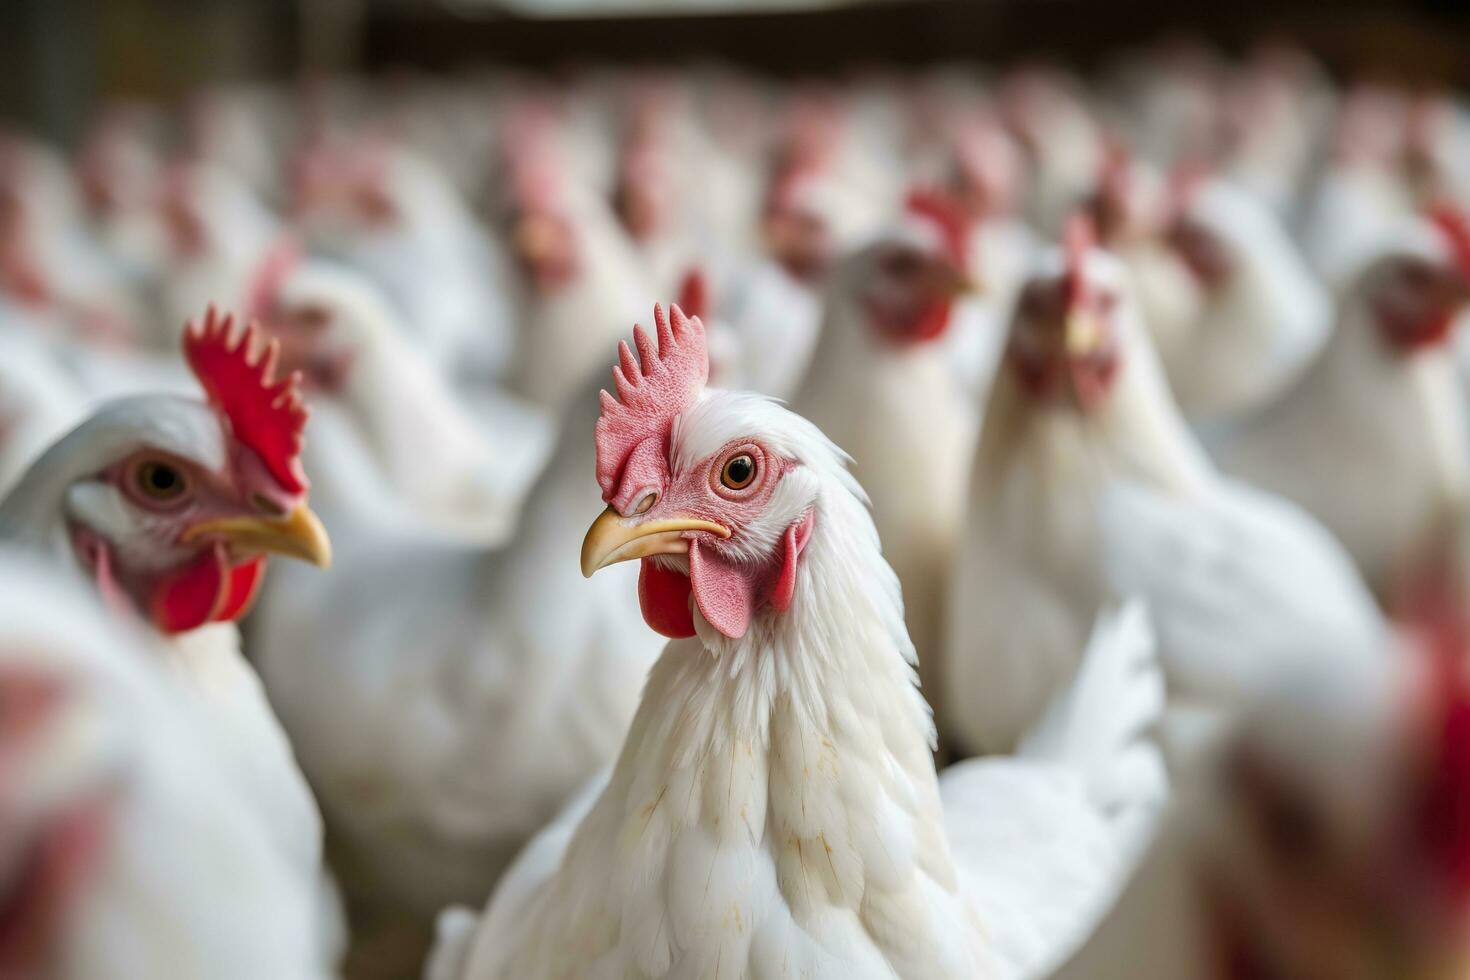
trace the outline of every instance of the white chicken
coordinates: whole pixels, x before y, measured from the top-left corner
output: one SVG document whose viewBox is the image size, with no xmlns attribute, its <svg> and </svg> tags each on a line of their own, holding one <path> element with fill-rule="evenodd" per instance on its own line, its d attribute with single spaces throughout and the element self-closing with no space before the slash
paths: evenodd
<svg viewBox="0 0 1470 980">
<path fill-rule="evenodd" d="M 581 555 L 585 574 L 640 557 L 639 604 L 648 623 L 674 639 L 654 668 L 616 767 L 530 846 L 492 898 L 482 923 L 459 911 L 446 915 L 429 973 L 433 980 L 589 976 L 1006 978 L 1030 975 L 1075 942 L 1116 881 L 1142 814 L 1159 800 L 1161 769 L 1139 736 L 1160 703 L 1145 622 L 1137 612 L 1106 623 L 1088 661 L 1097 665 L 1025 758 L 970 763 L 937 780 L 931 756 L 933 726 L 915 680 L 898 587 L 845 457 L 810 423 L 760 396 L 707 389 L 703 327 L 675 309 L 669 319 L 656 309 L 657 341 L 636 330 L 641 365 L 625 347 L 597 428 L 597 473 L 608 507 L 588 532 Z"/>
<path fill-rule="evenodd" d="M 326 565 L 331 548 L 321 524 L 306 506 L 307 484 L 298 459 L 305 414 L 293 381 L 272 379 L 273 350 L 257 348 L 253 331 L 232 332 L 232 321 L 210 312 L 200 324 L 185 330 L 184 353 L 210 400 L 206 403 L 163 394 L 109 402 L 39 456 L 0 504 L 0 539 L 27 546 L 92 582 L 118 615 L 150 623 L 157 634 L 157 657 L 221 729 L 217 763 L 239 786 L 303 880 L 321 888 L 324 903 L 319 927 L 324 937 L 335 931 L 329 886 L 322 879 L 321 818 L 255 674 L 241 654 L 234 622 L 248 611 L 266 571 L 267 554 L 276 553 Z"/>
<path fill-rule="evenodd" d="M 1191 272 L 1204 300 L 1193 323 L 1159 351 L 1172 390 L 1186 416 L 1196 424 L 1238 418 L 1270 401 L 1296 382 L 1324 345 L 1332 322 L 1329 296 L 1310 271 L 1277 216 L 1259 200 L 1219 178 L 1201 177 L 1178 182 L 1176 212 L 1166 237 Z"/>
<path fill-rule="evenodd" d="M 301 371 L 315 402 L 305 465 L 314 475 L 316 507 L 330 524 L 338 516 L 351 525 L 408 520 L 422 525 L 426 533 L 457 534 L 484 541 L 501 539 L 511 527 L 521 496 L 544 461 L 551 428 L 527 408 L 514 422 L 492 430 L 471 412 L 415 338 L 400 326 L 398 314 L 381 291 L 360 272 L 325 260 L 305 259 L 290 249 L 276 252 L 260 272 L 252 298 L 256 315 L 281 345 L 281 368 Z"/>
<path fill-rule="evenodd" d="M 712 376 L 718 384 L 740 390 L 751 390 L 779 398 L 792 398 L 805 377 L 819 337 L 823 314 L 822 287 L 838 256 L 859 245 L 882 226 L 875 223 L 872 204 L 856 205 L 832 162 L 803 148 L 803 142 L 820 136 L 806 133 L 810 123 L 797 126 L 792 138 L 795 145 L 784 148 L 770 179 L 759 219 L 765 255 L 713 277 L 715 294 L 708 325 Z"/>
<path fill-rule="evenodd" d="M 508 237 L 522 276 L 517 313 L 521 330 L 508 382 L 512 391 L 557 416 L 584 391 L 607 349 L 650 296 L 641 259 L 605 201 L 569 171 L 567 164 L 550 156 L 551 148 L 529 140 L 511 161 L 512 228 Z"/>
<path fill-rule="evenodd" d="M 1075 671 L 1076 657 L 1100 604 L 1135 593 L 1147 599 L 1156 624 L 1170 699 L 1163 735 L 1173 763 L 1186 762 L 1201 740 L 1308 638 L 1331 637 L 1342 654 L 1381 641 L 1385 625 L 1349 558 L 1319 524 L 1293 506 L 1219 477 L 1191 435 L 1171 400 L 1117 260 L 1091 248 L 1085 222 L 1075 219 L 1064 255 L 1049 254 L 1021 298 L 975 454 L 967 527 L 951 585 L 940 723 L 961 750 L 996 752 L 1010 750 Z"/>
<path fill-rule="evenodd" d="M 328 146 L 302 165 L 293 203 L 310 246 L 367 273 L 387 293 L 404 318 L 405 325 L 417 331 L 443 372 L 456 381 L 479 383 L 504 373 L 515 340 L 509 265 L 494 239 L 484 233 L 450 179 L 412 151 L 385 140 L 366 138 Z"/>
<path fill-rule="evenodd" d="M 49 349 L 20 328 L 8 327 L 0 320 L 0 499 L 40 452 L 79 421 L 85 411 L 85 399 L 73 380 L 59 365 Z"/>
<path fill-rule="evenodd" d="M 155 346 L 172 350 L 178 344 L 178 328 L 206 306 L 215 302 L 232 309 L 243 307 L 255 268 L 281 234 L 280 224 L 237 175 L 213 165 L 196 162 L 176 163 L 167 177 L 160 205 L 169 240 L 168 263 L 159 271 L 161 296 L 158 323 L 165 333 L 153 339 Z"/>
<path fill-rule="evenodd" d="M 139 104 L 119 103 L 105 108 L 80 149 L 76 167 L 77 183 L 99 246 L 126 278 L 141 283 L 162 263 L 167 249 L 167 235 L 156 201 L 165 169 L 158 137 L 163 121 L 157 112 Z"/>
<path fill-rule="evenodd" d="M 1381 601 L 1392 609 L 1433 563 L 1445 532 L 1470 519 L 1470 463 L 1465 402 L 1452 348 L 1455 324 L 1470 300 L 1470 224 L 1458 213 L 1445 211 L 1437 224 L 1422 220 L 1402 228 L 1360 272 L 1345 298 L 1339 322 L 1322 354 L 1292 391 L 1212 449 L 1222 468 L 1265 489 L 1282 494 L 1310 511 L 1340 539 Z"/>
<path fill-rule="evenodd" d="M 1337 117 L 1330 156 L 1303 195 L 1299 236 L 1304 253 L 1318 275 L 1332 288 L 1341 289 L 1388 236 L 1414 212 L 1415 198 L 1402 170 L 1405 104 L 1400 94 L 1373 87 L 1362 87 L 1345 96 Z"/>
<path fill-rule="evenodd" d="M 584 582 L 574 561 L 583 521 L 594 517 L 600 505 L 588 473 L 595 403 L 570 409 L 551 461 L 529 492 L 513 536 L 493 546 L 428 540 L 385 522 L 339 533 L 337 572 L 331 576 L 273 575 L 250 636 L 268 690 L 321 802 L 334 842 L 334 864 L 353 914 L 356 954 L 391 976 L 419 963 L 433 915 L 450 902 L 480 901 L 524 842 L 616 751 L 659 643 L 624 600 L 636 577 L 629 571 L 608 581 Z"/>
<path fill-rule="evenodd" d="M 1006 121 L 1025 149 L 1029 163 L 1026 214 L 1044 234 L 1055 234 L 1077 202 L 1088 193 L 1102 162 L 1105 150 L 1102 127 L 1085 100 L 1081 81 L 1055 68 L 1039 67 L 1018 71 L 1005 80 L 998 94 L 1000 108 Z"/>
<path fill-rule="evenodd" d="M 942 633 L 944 590 L 963 519 L 970 464 L 978 426 L 978 406 L 952 369 L 945 339 L 964 309 L 970 224 L 946 199 L 919 193 L 912 198 L 904 221 L 878 241 L 839 262 L 827 294 L 825 320 L 811 368 L 792 407 L 853 456 L 856 474 L 872 501 L 873 516 L 886 556 L 902 586 L 907 630 L 916 650 L 926 686 L 940 688 L 928 668 L 938 664 Z"/>
<path fill-rule="evenodd" d="M 965 306 L 968 312 L 943 343 L 951 350 L 950 361 L 975 405 L 982 405 L 993 374 L 1005 322 L 1030 269 L 1040 242 L 1035 232 L 1019 213 L 1027 181 L 1019 148 L 988 111 L 957 125 L 950 149 L 951 163 L 944 183 L 969 216 L 970 226 L 966 244 L 967 274 L 976 291 Z"/>
<path fill-rule="evenodd" d="M 150 644 L 52 568 L 4 549 L 0 555 L 0 752 L 6 762 L 0 785 L 0 902 L 6 925 L 0 936 L 0 972 L 8 977 L 95 978 L 207 977 L 234 980 L 329 977 L 316 929 L 315 889 L 302 887 L 301 870 L 276 840 L 276 828 L 260 819 L 248 794 L 219 764 L 214 723 L 150 660 Z"/>
<path fill-rule="evenodd" d="M 1470 693 L 1463 676 L 1463 648 L 1436 665 L 1399 656 L 1341 663 L 1335 670 L 1295 676 L 1271 693 L 1195 780 L 1183 786 L 1155 841 L 1115 905 L 1085 946 L 1050 980 L 1212 980 L 1224 976 L 1314 980 L 1419 980 L 1463 976 L 1470 956 L 1466 916 L 1470 824 L 1464 817 L 1470 786 Z"/>
<path fill-rule="evenodd" d="M 1169 184 L 1162 174 L 1118 145 L 1109 149 L 1095 191 L 1085 204 L 1096 224 L 1100 245 L 1119 258 L 1128 273 L 1132 295 L 1155 348 L 1164 362 L 1187 362 L 1197 326 L 1208 299 L 1190 267 L 1166 239 L 1171 207 Z"/>
<path fill-rule="evenodd" d="M 660 295 L 675 289 L 700 252 L 700 230 L 689 220 L 697 211 L 689 205 L 691 172 L 678 165 L 690 140 L 680 123 L 679 103 L 671 94 L 654 91 L 634 94 L 619 136 L 618 155 L 612 193 L 612 209 L 643 260 L 645 281 Z"/>
<path fill-rule="evenodd" d="M 94 241 L 86 224 L 69 166 L 53 149 L 41 143 L 16 139 L 0 134 L 0 300 L 63 335 L 84 341 L 114 344 L 134 340 L 143 315 L 129 284 Z"/>
</svg>

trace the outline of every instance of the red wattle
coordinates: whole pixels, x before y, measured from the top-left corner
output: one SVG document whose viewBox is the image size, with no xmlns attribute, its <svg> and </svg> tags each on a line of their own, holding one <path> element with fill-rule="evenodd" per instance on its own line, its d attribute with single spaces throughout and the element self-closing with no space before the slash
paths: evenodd
<svg viewBox="0 0 1470 980">
<path fill-rule="evenodd" d="M 730 563 L 711 548 L 708 555 L 697 540 L 691 540 L 689 547 L 690 581 L 695 602 L 704 618 L 724 636 L 734 639 L 742 637 L 747 630 L 755 605 L 756 588 L 749 569 Z"/>
<path fill-rule="evenodd" d="M 1118 363 L 1116 356 L 1105 355 L 1101 357 L 1093 357 L 1078 361 L 1069 361 L 1068 368 L 1078 401 L 1085 410 L 1097 409 L 1106 399 L 1117 373 Z"/>
<path fill-rule="evenodd" d="M 937 340 L 946 332 L 951 320 L 951 303 L 947 299 L 927 306 L 906 335 L 906 339 L 916 343 L 922 343 Z"/>
<path fill-rule="evenodd" d="M 230 569 L 226 584 L 224 599 L 222 605 L 212 617 L 213 622 L 226 622 L 240 619 L 248 612 L 256 597 L 263 581 L 267 558 L 260 556 Z"/>
<path fill-rule="evenodd" d="M 871 314 L 881 329 L 893 341 L 899 344 L 921 344 L 938 340 L 947 330 L 951 322 L 952 302 L 946 298 L 928 304 L 915 313 L 898 315 L 889 312 L 875 311 Z"/>
<path fill-rule="evenodd" d="M 195 629 L 211 621 L 224 605 L 227 583 L 227 571 L 221 548 L 217 547 L 206 551 L 196 560 L 160 582 L 155 590 L 152 602 L 151 617 L 156 627 L 163 632 L 172 634 Z"/>
<path fill-rule="evenodd" d="M 652 559 L 645 558 L 641 562 L 638 590 L 640 608 L 647 624 L 660 635 L 675 639 L 690 637 L 696 635 L 690 605 L 691 583 L 689 577 L 677 571 L 659 567 Z"/>
</svg>

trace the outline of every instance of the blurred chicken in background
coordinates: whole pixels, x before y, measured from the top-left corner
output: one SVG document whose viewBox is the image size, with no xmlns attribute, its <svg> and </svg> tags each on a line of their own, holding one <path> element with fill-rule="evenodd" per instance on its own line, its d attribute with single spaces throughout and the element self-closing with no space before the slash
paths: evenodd
<svg viewBox="0 0 1470 980">
<path fill-rule="evenodd" d="M 301 887 L 302 856 L 281 850 L 275 828 L 261 818 L 248 791 L 221 765 L 220 731 L 209 710 L 181 695 L 176 680 L 161 669 L 153 645 L 58 570 L 7 547 L 0 552 L 0 773 L 0 894 L 7 924 L 0 942 L 0 973 L 17 978 L 265 977 L 326 978 L 335 974 L 320 945 L 314 889 Z"/>
<path fill-rule="evenodd" d="M 1442 637 L 1433 648 L 1387 658 L 1340 661 L 1336 671 L 1294 674 L 1271 687 L 1195 777 L 1182 786 L 1147 855 L 1094 935 L 1053 978 L 1057 980 L 1197 980 L 1226 976 L 1378 980 L 1418 980 L 1462 976 L 1470 962 L 1470 937 L 1466 924 L 1466 856 L 1470 851 L 1470 697 L 1460 639 Z"/>
</svg>

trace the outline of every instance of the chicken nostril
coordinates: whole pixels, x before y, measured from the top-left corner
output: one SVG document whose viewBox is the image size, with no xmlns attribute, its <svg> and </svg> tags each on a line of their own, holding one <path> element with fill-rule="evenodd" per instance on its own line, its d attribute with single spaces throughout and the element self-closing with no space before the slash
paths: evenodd
<svg viewBox="0 0 1470 980">
<path fill-rule="evenodd" d="M 257 511 L 273 517 L 280 517 L 285 516 L 287 512 L 284 507 L 260 493 L 255 493 L 252 497 L 252 503 Z"/>
<path fill-rule="evenodd" d="M 642 514 L 648 512 L 656 503 L 659 496 L 657 492 L 649 492 L 642 498 L 637 506 L 634 510 L 634 514 Z"/>
</svg>

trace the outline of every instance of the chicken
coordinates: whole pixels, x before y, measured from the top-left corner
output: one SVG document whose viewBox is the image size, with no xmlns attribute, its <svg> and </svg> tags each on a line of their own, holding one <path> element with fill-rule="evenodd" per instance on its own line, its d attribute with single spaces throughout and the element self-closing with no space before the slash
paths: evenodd
<svg viewBox="0 0 1470 980">
<path fill-rule="evenodd" d="M 1380 658 L 1288 679 L 1256 708 L 1220 753 L 1184 788 L 1122 896 L 1086 945 L 1050 980 L 1212 980 L 1221 976 L 1270 977 L 1288 980 L 1411 980 L 1463 976 L 1470 959 L 1470 937 L 1466 933 L 1466 862 L 1470 842 L 1464 804 L 1470 791 L 1470 694 L 1463 676 L 1463 649 L 1441 664 L 1427 665 L 1419 658 Z"/>
<path fill-rule="evenodd" d="M 660 293 L 675 289 L 698 253 L 699 231 L 690 221 L 688 178 L 692 173 L 675 164 L 681 159 L 681 128 L 677 124 L 678 101 L 663 92 L 634 93 L 621 134 L 612 197 L 614 213 L 641 256 L 644 268 L 644 280 Z"/>
<path fill-rule="evenodd" d="M 184 353 L 208 397 L 207 403 L 168 396 L 143 396 L 108 403 L 45 451 L 0 503 L 0 541 L 18 542 L 94 583 L 106 603 L 123 617 L 150 623 L 156 635 L 157 656 L 191 700 L 207 709 L 222 731 L 216 764 L 241 787 L 281 850 L 307 882 L 321 880 L 322 821 L 256 675 L 241 654 L 234 622 L 248 611 L 273 553 L 326 565 L 331 549 L 323 527 L 306 505 L 308 486 L 298 457 L 305 414 L 294 379 L 273 380 L 274 349 L 259 349 L 254 330 L 233 331 L 233 320 L 211 312 L 185 332 Z M 335 928 L 324 910 L 322 934 Z"/>
<path fill-rule="evenodd" d="M 795 278 L 776 261 L 762 258 L 740 268 L 722 285 L 712 289 L 716 300 L 705 308 L 709 323 L 712 377 L 720 384 L 782 398 L 791 398 L 799 387 L 814 350 L 821 326 L 822 310 L 821 294 L 811 285 Z"/>
<path fill-rule="evenodd" d="M 1121 146 L 1110 147 L 1093 196 L 1085 203 L 1098 231 L 1100 245 L 1119 258 L 1128 273 L 1130 288 L 1154 346 L 1165 361 L 1186 362 L 1196 341 L 1195 329 L 1205 310 L 1208 297 L 1180 253 L 1171 247 L 1166 234 L 1171 216 L 1170 189 L 1164 176 Z"/>
<path fill-rule="evenodd" d="M 113 344 L 130 342 L 138 332 L 142 312 L 130 286 L 97 245 L 86 226 L 76 190 L 65 161 L 46 145 L 0 136 L 0 304 L 12 307 L 59 334 L 85 341 Z"/>
<path fill-rule="evenodd" d="M 305 463 L 314 475 L 318 511 L 353 526 L 396 520 L 422 524 L 426 533 L 465 535 L 474 540 L 498 541 L 509 531 L 523 493 L 543 461 L 550 435 L 529 410 L 521 414 L 526 421 L 490 431 L 469 409 L 417 341 L 400 326 L 398 314 L 381 291 L 361 273 L 329 261 L 305 258 L 289 248 L 275 252 L 258 274 L 252 299 L 255 315 L 282 344 L 282 368 L 300 370 L 314 398 L 313 432 Z"/>
<path fill-rule="evenodd" d="M 1470 225 L 1463 216 L 1446 210 L 1435 225 L 1423 220 L 1403 228 L 1357 276 L 1328 345 L 1300 382 L 1280 400 L 1213 449 L 1223 469 L 1296 502 L 1319 518 L 1342 542 L 1381 601 L 1392 608 L 1430 564 L 1446 530 L 1470 518 L 1470 464 L 1465 402 L 1451 344 L 1457 319 L 1470 301 Z"/>
<path fill-rule="evenodd" d="M 56 361 L 50 350 L 21 329 L 9 329 L 0 322 L 0 497 L 41 451 L 80 420 L 85 411 L 85 398 L 73 380 Z"/>
<path fill-rule="evenodd" d="M 1296 382 L 1326 341 L 1330 326 L 1331 309 L 1328 296 L 1309 270 L 1277 217 L 1259 200 L 1219 178 L 1203 177 L 1183 181 L 1178 191 L 1177 213 L 1167 233 L 1168 241 L 1192 273 L 1204 300 L 1198 316 L 1173 344 L 1159 348 L 1171 388 L 1185 414 L 1196 424 L 1238 418 L 1265 404 Z"/>
<path fill-rule="evenodd" d="M 177 328 L 211 302 L 237 308 L 245 303 L 252 276 L 260 260 L 281 235 L 279 223 L 238 176 L 216 166 L 198 162 L 176 164 L 166 178 L 160 207 L 168 233 L 169 253 L 167 264 L 160 271 L 161 310 L 157 323 L 165 329 L 164 335 L 153 338 L 155 346 L 171 349 L 178 343 Z"/>
<path fill-rule="evenodd" d="M 1075 671 L 1076 655 L 1100 605 L 1133 594 L 1145 598 L 1157 626 L 1170 699 L 1163 732 L 1173 765 L 1186 765 L 1201 743 L 1308 638 L 1333 640 L 1310 648 L 1347 652 L 1384 641 L 1385 623 L 1347 555 L 1322 527 L 1290 504 L 1220 478 L 1188 431 L 1169 396 L 1117 259 L 1090 247 L 1089 229 L 1080 217 L 1071 225 L 1064 255 L 1048 255 L 1021 297 L 975 453 L 967 523 L 951 585 L 940 719 L 945 733 L 962 751 L 1009 751 Z"/>
<path fill-rule="evenodd" d="M 1317 274 L 1334 290 L 1342 287 L 1392 232 L 1415 212 L 1414 194 L 1402 172 L 1405 104 L 1400 94 L 1374 87 L 1361 87 L 1345 96 L 1337 117 L 1330 156 L 1303 195 L 1299 236 L 1304 254 Z"/>
<path fill-rule="evenodd" d="M 515 338 L 509 263 L 494 240 L 482 230 L 451 181 L 422 157 L 388 141 L 365 138 L 330 147 L 305 165 L 312 179 L 297 182 L 294 206 L 310 246 L 369 274 L 404 316 L 405 325 L 416 330 L 444 373 L 458 382 L 481 383 L 504 373 Z"/>
<path fill-rule="evenodd" d="M 911 198 L 906 218 L 894 231 L 839 263 L 828 292 L 824 324 L 810 371 L 792 407 L 853 455 L 856 474 L 872 500 L 873 516 L 888 559 L 902 586 L 907 629 L 917 651 L 925 684 L 940 689 L 929 666 L 939 664 L 944 590 L 963 518 L 969 467 L 978 425 L 978 408 L 953 371 L 944 341 L 963 309 L 970 227 L 966 217 L 943 198 L 919 193 Z"/>
<path fill-rule="evenodd" d="M 528 494 L 513 536 L 501 543 L 472 545 L 403 534 L 387 521 L 343 533 L 334 576 L 274 575 L 250 635 L 264 681 L 322 805 L 334 843 L 334 863 L 353 914 L 355 957 L 393 977 L 419 963 L 433 915 L 449 903 L 481 900 L 516 852 L 616 750 L 659 644 L 625 601 L 632 573 L 585 583 L 574 562 L 583 520 L 591 521 L 601 506 L 587 473 L 595 402 L 569 409 L 551 460 Z"/>
<path fill-rule="evenodd" d="M 517 314 L 522 328 L 508 382 L 512 391 L 557 416 L 583 391 L 600 361 L 599 353 L 612 343 L 648 293 L 640 257 L 605 202 L 550 154 L 551 148 L 530 140 L 511 161 L 512 227 L 509 237 L 521 275 Z"/>
<path fill-rule="evenodd" d="M 1105 148 L 1101 126 L 1085 100 L 1080 81 L 1055 68 L 1039 67 L 1018 71 L 1006 79 L 997 96 L 1004 119 L 1027 153 L 1029 172 L 1025 213 L 1033 223 L 1046 234 L 1055 234 L 1077 202 L 1086 194 L 1102 162 Z"/>
<path fill-rule="evenodd" d="M 1149 674 L 1146 623 L 1134 614 L 1109 623 L 1094 650 L 1099 667 L 1033 748 L 1035 756 L 970 763 L 938 780 L 932 762 L 933 723 L 917 688 L 896 578 L 883 559 L 875 529 L 841 452 L 809 422 L 760 396 L 707 389 L 703 327 L 674 308 L 669 318 L 656 308 L 657 340 L 636 329 L 639 362 L 625 345 L 596 429 L 598 479 L 608 506 L 588 532 L 582 551 L 583 573 L 642 558 L 637 599 L 647 623 L 672 639 L 652 674 L 615 768 L 529 847 L 491 899 L 481 924 L 459 910 L 442 919 L 443 942 L 429 967 L 432 980 L 585 976 L 1017 977 L 1027 975 L 1074 941 L 1125 865 L 1131 819 L 1157 800 L 1159 766 L 1138 737 L 1159 702 L 1158 676 Z M 1087 748 L 1099 750 L 1085 768 L 1070 763 Z M 1080 722 L 1105 717 L 1113 723 L 1103 731 Z"/>
<path fill-rule="evenodd" d="M 124 277 L 133 282 L 142 282 L 164 261 L 167 240 L 163 219 L 155 205 L 164 171 L 157 131 L 163 124 L 157 113 L 140 104 L 118 103 L 105 108 L 79 151 L 76 179 L 98 244 Z"/>
<path fill-rule="evenodd" d="M 1331 99 L 1326 88 L 1324 71 L 1312 58 L 1301 51 L 1278 45 L 1269 45 L 1258 50 L 1230 73 L 1221 96 L 1225 146 L 1220 159 L 1221 174 L 1268 206 L 1278 217 L 1288 221 L 1293 215 L 1303 183 L 1324 136 L 1330 116 Z"/>
<path fill-rule="evenodd" d="M 314 924 L 316 892 L 302 886 L 300 870 L 274 839 L 274 828 L 257 817 L 250 799 L 219 763 L 210 716 L 188 701 L 150 658 L 150 644 L 54 568 L 0 548 L 0 755 L 6 762 L 0 781 L 0 901 L 7 925 L 0 937 L 0 973 L 8 977 L 95 978 L 211 977 L 226 980 L 328 977 Z"/>
<path fill-rule="evenodd" d="M 952 331 L 948 343 L 962 382 L 977 404 L 983 403 L 1001 346 L 997 341 L 1005 321 L 1039 248 L 1038 236 L 1019 214 L 1026 184 L 1020 150 L 1012 139 L 987 115 L 967 126 L 957 138 L 953 173 L 949 177 L 949 187 L 972 219 L 966 250 L 968 275 L 975 286 L 974 308 L 979 315 L 969 329 Z"/>
</svg>

